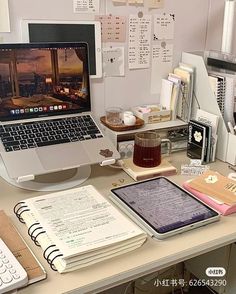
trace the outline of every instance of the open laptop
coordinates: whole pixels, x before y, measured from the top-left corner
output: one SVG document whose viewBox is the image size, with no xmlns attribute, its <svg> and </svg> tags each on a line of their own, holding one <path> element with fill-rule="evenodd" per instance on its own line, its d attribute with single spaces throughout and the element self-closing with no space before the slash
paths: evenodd
<svg viewBox="0 0 236 294">
<path fill-rule="evenodd" d="M 29 44 L 0 44 L 0 153 L 8 173 L 9 177 L 18 181 L 31 180 L 36 175 L 97 163 L 104 165 L 114 163 L 120 156 L 113 144 L 104 136 L 90 113 L 91 107 L 88 62 L 88 48 L 86 43 L 33 43 Z"/>
</svg>

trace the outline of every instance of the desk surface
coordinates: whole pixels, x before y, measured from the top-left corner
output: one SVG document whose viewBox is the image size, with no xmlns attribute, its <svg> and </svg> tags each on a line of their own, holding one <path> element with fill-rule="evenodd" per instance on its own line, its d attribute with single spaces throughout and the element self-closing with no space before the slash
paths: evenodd
<svg viewBox="0 0 236 294">
<path fill-rule="evenodd" d="M 38 258 L 47 271 L 48 277 L 46 280 L 31 285 L 20 291 L 21 294 L 42 293 L 47 294 L 56 293 L 73 292 L 73 290 L 77 293 L 98 292 L 111 287 L 177 263 L 236 241 L 236 214 L 222 217 L 220 221 L 161 241 L 154 240 L 149 237 L 143 246 L 129 253 L 97 264 L 87 268 L 64 274 L 60 274 L 51 270 L 42 256 L 42 250 L 34 245 L 27 235 L 27 228 L 17 220 L 12 210 L 14 205 L 20 200 L 40 195 L 42 193 L 23 190 L 9 185 L 4 180 L 0 179 L 0 206 L 11 218 L 13 222 L 29 246 Z M 108 167 L 93 166 L 91 176 L 83 185 L 92 184 L 102 193 L 108 197 L 110 189 L 117 185 L 128 184 L 133 180 L 121 170 Z M 181 163 L 190 161 L 186 158 L 184 153 L 175 153 L 172 158 L 172 164 L 180 170 Z M 211 169 L 220 171 L 223 174 L 227 175 L 230 171 L 225 163 L 219 161 L 210 165 Z M 180 184 L 188 178 L 178 175 L 169 178 Z"/>
</svg>

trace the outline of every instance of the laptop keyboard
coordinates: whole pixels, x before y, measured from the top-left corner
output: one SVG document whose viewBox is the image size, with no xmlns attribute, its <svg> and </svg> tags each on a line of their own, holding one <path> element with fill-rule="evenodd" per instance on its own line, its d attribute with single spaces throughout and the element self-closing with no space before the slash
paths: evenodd
<svg viewBox="0 0 236 294">
<path fill-rule="evenodd" d="M 57 144 L 79 141 L 94 139 L 99 138 L 103 136 L 97 127 L 90 115 L 85 115 L 83 116 L 73 117 L 69 118 L 57 119 L 23 123 L 0 126 L 0 137 L 3 144 L 7 152 L 52 145 Z"/>
</svg>

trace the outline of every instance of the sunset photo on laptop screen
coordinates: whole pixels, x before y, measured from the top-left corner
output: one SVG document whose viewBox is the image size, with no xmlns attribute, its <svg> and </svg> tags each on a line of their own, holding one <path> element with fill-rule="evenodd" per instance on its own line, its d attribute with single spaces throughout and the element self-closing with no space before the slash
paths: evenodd
<svg viewBox="0 0 236 294">
<path fill-rule="evenodd" d="M 1 52 L 0 59 L 0 94 L 1 100 L 0 115 L 2 118 L 12 116 L 18 117 L 30 116 L 36 114 L 37 115 L 50 112 L 51 114 L 61 112 L 68 110 L 81 109 L 81 111 L 90 110 L 89 88 L 88 81 L 88 72 L 83 70 L 85 66 L 87 69 L 87 63 L 86 53 L 83 47 L 71 48 L 24 48 L 15 50 L 7 49 Z"/>
</svg>

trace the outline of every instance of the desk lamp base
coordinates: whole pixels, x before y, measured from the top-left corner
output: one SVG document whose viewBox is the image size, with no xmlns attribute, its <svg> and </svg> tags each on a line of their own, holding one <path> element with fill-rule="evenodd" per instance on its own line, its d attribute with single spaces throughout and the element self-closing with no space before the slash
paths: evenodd
<svg viewBox="0 0 236 294">
<path fill-rule="evenodd" d="M 6 170 L 4 164 L 0 158 L 0 175 L 5 181 L 14 186 L 24 189 L 34 191 L 47 191 L 49 192 L 63 190 L 72 188 L 81 184 L 89 178 L 91 172 L 91 168 L 89 165 L 87 166 L 80 167 L 62 171 L 55 172 L 47 174 L 35 176 L 34 180 L 27 181 L 19 183 L 9 177 Z"/>
</svg>

